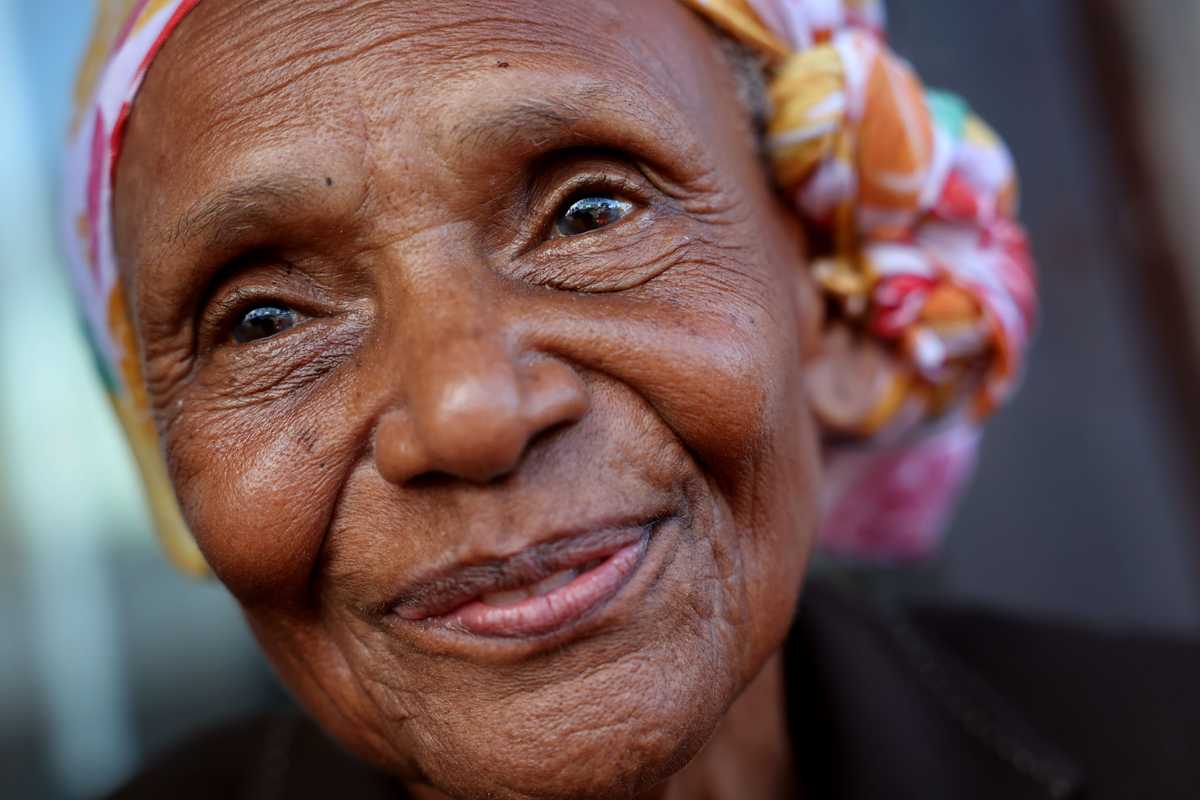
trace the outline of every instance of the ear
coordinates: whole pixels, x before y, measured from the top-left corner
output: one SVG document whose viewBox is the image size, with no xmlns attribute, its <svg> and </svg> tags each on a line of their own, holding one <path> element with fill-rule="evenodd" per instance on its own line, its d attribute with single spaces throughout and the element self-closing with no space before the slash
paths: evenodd
<svg viewBox="0 0 1200 800">
<path fill-rule="evenodd" d="M 790 286 L 796 311 L 796 332 L 804 365 L 804 379 L 809 402 L 824 438 L 837 437 L 864 438 L 876 433 L 894 418 L 908 416 L 897 413 L 910 394 L 911 373 L 886 346 L 839 315 L 835 320 L 829 314 L 831 302 L 847 306 L 847 297 L 837 295 L 839 281 L 851 278 L 823 274 L 830 271 L 831 259 L 819 259 L 811 264 L 805 256 L 789 274 Z M 795 252 L 806 253 L 812 250 L 806 228 L 800 217 L 789 209 L 783 209 L 779 215 L 794 237 Z M 821 287 L 830 283 L 830 295 Z"/>
<path fill-rule="evenodd" d="M 791 284 L 790 288 L 796 311 L 796 334 L 800 343 L 800 354 L 806 364 L 818 356 L 822 348 L 821 339 L 826 323 L 827 312 L 825 300 L 813 276 L 805 258 L 790 273 Z M 797 218 L 795 222 L 798 231 L 798 252 L 805 253 L 808 248 L 803 232 L 802 225 Z"/>
<path fill-rule="evenodd" d="M 810 404 L 824 435 L 860 438 L 875 434 L 884 424 L 893 420 L 909 393 L 910 380 L 908 372 L 882 344 L 862 332 L 853 330 L 844 323 L 838 322 L 826 326 L 816 335 L 817 345 L 806 365 L 805 380 Z"/>
</svg>

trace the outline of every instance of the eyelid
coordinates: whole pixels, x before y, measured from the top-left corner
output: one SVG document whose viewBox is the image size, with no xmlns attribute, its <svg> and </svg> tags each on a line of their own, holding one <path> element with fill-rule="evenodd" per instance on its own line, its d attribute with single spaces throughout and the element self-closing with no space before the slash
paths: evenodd
<svg viewBox="0 0 1200 800">
<path fill-rule="evenodd" d="M 579 157 L 568 159 L 561 165 L 538 177 L 531 189 L 533 200 L 527 212 L 529 218 L 537 221 L 520 252 L 524 254 L 550 241 L 562 238 L 553 235 L 557 215 L 564 210 L 569 203 L 592 194 L 609 194 L 632 203 L 634 208 L 629 214 L 609 227 L 615 227 L 636 216 L 651 204 L 651 186 L 633 163 L 619 155 L 594 155 L 590 157 Z M 539 198 L 538 184 L 549 187 Z"/>
<path fill-rule="evenodd" d="M 562 184 L 547 198 L 547 204 L 555 213 L 564 209 L 571 203 L 588 196 L 607 193 L 641 206 L 646 204 L 645 187 L 639 185 L 625 177 L 607 173 L 579 174 Z"/>
<path fill-rule="evenodd" d="M 293 328 L 283 332 L 280 336 L 298 328 L 307 320 L 316 316 L 307 302 L 294 296 L 295 292 L 283 291 L 276 287 L 269 288 L 259 285 L 238 287 L 219 293 L 210 300 L 202 311 L 197 328 L 197 344 L 200 355 L 232 342 L 232 331 L 242 316 L 255 307 L 274 306 L 295 311 L 301 317 Z M 255 342 L 248 342 L 238 346 L 251 346 Z"/>
<path fill-rule="evenodd" d="M 636 196 L 645 194 L 645 188 L 625 176 L 609 172 L 581 172 L 560 183 L 547 197 L 547 204 L 557 209 L 563 207 L 567 202 L 597 191 L 608 191 Z"/>
</svg>

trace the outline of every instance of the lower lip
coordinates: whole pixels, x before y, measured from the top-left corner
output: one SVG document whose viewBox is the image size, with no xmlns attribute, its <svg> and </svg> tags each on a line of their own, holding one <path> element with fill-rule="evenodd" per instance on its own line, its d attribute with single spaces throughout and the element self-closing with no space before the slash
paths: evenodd
<svg viewBox="0 0 1200 800">
<path fill-rule="evenodd" d="M 544 595 L 529 598 L 513 605 L 498 607 L 475 600 L 442 618 L 445 623 L 477 635 L 493 637 L 525 637 L 547 634 L 582 618 L 617 595 L 639 566 L 648 543 L 643 539 L 619 550 L 593 569 L 579 575 L 570 582 Z"/>
</svg>

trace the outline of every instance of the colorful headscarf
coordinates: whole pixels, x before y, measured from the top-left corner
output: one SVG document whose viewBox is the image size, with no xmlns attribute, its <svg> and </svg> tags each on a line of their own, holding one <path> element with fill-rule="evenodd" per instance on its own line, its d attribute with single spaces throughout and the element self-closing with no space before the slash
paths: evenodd
<svg viewBox="0 0 1200 800">
<path fill-rule="evenodd" d="M 851 386 L 858 396 L 847 414 L 821 421 L 840 438 L 828 447 L 821 543 L 830 551 L 870 559 L 918 557 L 934 551 L 948 510 L 971 468 L 979 437 L 977 424 L 1011 393 L 1033 322 L 1036 300 L 1033 270 L 1023 230 L 1015 223 L 1016 189 L 1011 157 L 994 133 L 954 95 L 924 89 L 909 66 L 889 50 L 883 38 L 884 14 L 880 0 L 681 0 L 762 57 L 771 100 L 766 143 L 778 185 L 814 234 L 813 277 L 828 299 L 825 348 L 831 358 L 868 365 L 872 380 Z M 112 227 L 113 174 L 129 112 L 148 67 L 177 24 L 200 0 L 102 0 L 96 38 L 83 67 L 64 174 L 62 229 L 68 263 L 100 369 L 143 476 L 156 526 L 170 558 L 187 572 L 204 573 L 205 564 L 182 519 L 151 418 L 134 335 L 118 275 Z"/>
<path fill-rule="evenodd" d="M 823 422 L 846 439 L 828 448 L 821 542 L 827 550 L 867 558 L 921 557 L 936 549 L 950 507 L 972 469 L 979 438 L 978 423 L 1011 393 L 1033 324 L 1036 304 L 1034 271 L 1024 232 L 1014 220 L 1017 190 L 1012 159 L 999 138 L 954 94 L 924 89 L 909 65 L 888 49 L 883 36 L 884 13 L 881 0 L 683 0 L 693 8 L 766 58 L 771 102 L 766 143 L 778 185 L 822 245 L 811 268 L 830 303 L 825 342 L 834 382 L 857 361 L 875 379 L 851 386 L 859 394 L 844 415 Z M 837 390 L 817 382 L 816 392 Z"/>
</svg>

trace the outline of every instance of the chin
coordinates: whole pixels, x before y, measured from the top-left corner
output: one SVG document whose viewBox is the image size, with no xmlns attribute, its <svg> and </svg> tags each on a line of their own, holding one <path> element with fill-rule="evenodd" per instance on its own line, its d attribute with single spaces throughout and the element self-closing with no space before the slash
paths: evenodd
<svg viewBox="0 0 1200 800">
<path fill-rule="evenodd" d="M 521 690 L 509 697 L 487 692 L 463 705 L 468 713 L 430 723 L 416 736 L 426 744 L 415 753 L 424 780 L 457 798 L 620 798 L 636 796 L 678 771 L 694 757 L 716 728 L 739 687 L 727 676 L 714 675 L 708 666 L 716 654 L 699 652 L 699 647 L 684 649 L 668 643 L 659 650 L 597 666 L 574 682 Z"/>
</svg>

